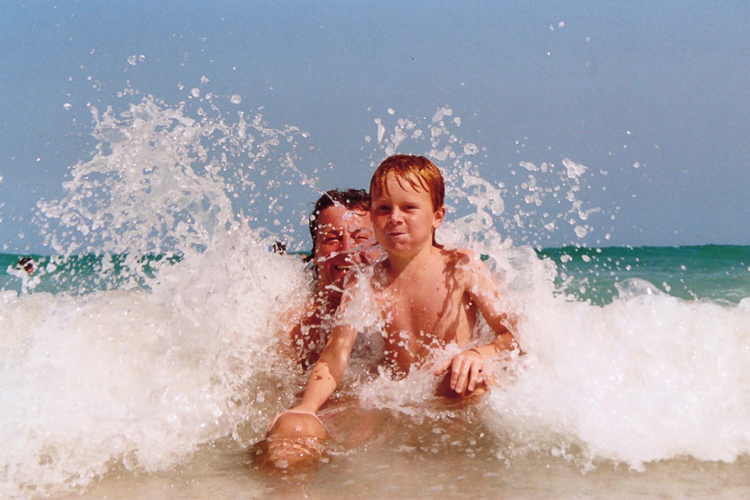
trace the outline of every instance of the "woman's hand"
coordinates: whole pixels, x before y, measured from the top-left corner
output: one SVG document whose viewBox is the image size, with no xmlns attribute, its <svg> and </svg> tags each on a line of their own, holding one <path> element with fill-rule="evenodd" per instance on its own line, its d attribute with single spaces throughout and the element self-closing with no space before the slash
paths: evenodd
<svg viewBox="0 0 750 500">
<path fill-rule="evenodd" d="M 279 419 L 283 416 L 291 414 L 304 415 L 309 415 L 319 422 L 321 421 L 317 416 L 315 411 L 310 410 L 300 406 L 297 406 L 290 409 L 280 413 L 276 414 L 268 426 L 266 434 L 267 437 Z"/>
</svg>

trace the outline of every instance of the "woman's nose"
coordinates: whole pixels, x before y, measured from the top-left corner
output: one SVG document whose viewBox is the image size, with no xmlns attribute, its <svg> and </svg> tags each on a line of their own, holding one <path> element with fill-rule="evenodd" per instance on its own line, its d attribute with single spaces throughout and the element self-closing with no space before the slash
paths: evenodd
<svg viewBox="0 0 750 500">
<path fill-rule="evenodd" d="M 344 234 L 341 241 L 340 247 L 340 251 L 347 251 L 354 247 L 354 242 L 352 237 L 348 234 Z"/>
</svg>

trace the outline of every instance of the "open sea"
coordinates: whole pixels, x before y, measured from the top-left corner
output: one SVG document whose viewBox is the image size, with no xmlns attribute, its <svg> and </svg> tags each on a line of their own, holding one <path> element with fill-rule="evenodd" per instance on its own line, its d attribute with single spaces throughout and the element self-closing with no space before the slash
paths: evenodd
<svg viewBox="0 0 750 500">
<path fill-rule="evenodd" d="M 750 499 L 750 246 L 543 248 L 507 238 L 508 227 L 521 227 L 502 202 L 509 194 L 473 169 L 478 148 L 445 131 L 446 108 L 425 123 L 400 121 L 393 132 L 384 124 L 373 142 L 383 146 L 380 157 L 406 149 L 405 137 L 414 139 L 408 150 L 431 155 L 446 173 L 450 221 L 437 234 L 444 243 L 468 246 L 484 256 L 503 290 L 503 306 L 518 318 L 516 335 L 526 355 L 504 362 L 495 388 L 473 408 L 442 408 L 430 400 L 430 375 L 417 369 L 404 380 L 391 380 L 385 373 L 352 388 L 365 405 L 387 412 L 396 425 L 363 447 L 334 449 L 329 461 L 313 474 L 273 478 L 251 467 L 248 448 L 262 438 L 270 418 L 290 405 L 305 381 L 280 354 L 277 337 L 280 314 L 304 299 L 312 277 L 298 255 L 273 253 L 274 242 L 288 238 L 279 208 L 291 184 L 309 186 L 310 201 L 322 190 L 295 168 L 293 158 L 274 149 L 296 141 L 297 129 L 271 130 L 259 119 L 185 116 L 186 111 L 145 97 L 125 112 L 94 112 L 96 151 L 71 168 L 64 197 L 39 202 L 39 224 L 50 250 L 43 255 L 0 255 L 0 498 L 109 499 L 311 498 Z M 528 194 L 542 204 L 545 193 L 561 192 L 572 204 L 534 226 L 546 231 L 560 221 L 578 220 L 578 232 L 596 230 L 581 209 L 579 165 L 568 159 L 558 166 L 560 189 Z M 254 201 L 238 211 L 236 192 Z M 22 257 L 30 257 L 29 272 L 18 265 Z M 544 170 L 527 168 L 532 177 Z"/>
</svg>

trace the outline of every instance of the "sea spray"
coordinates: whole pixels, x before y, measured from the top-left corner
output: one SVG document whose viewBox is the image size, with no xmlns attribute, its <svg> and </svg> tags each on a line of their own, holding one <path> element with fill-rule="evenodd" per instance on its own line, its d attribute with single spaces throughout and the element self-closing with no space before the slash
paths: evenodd
<svg viewBox="0 0 750 500">
<path fill-rule="evenodd" d="M 284 210 L 283 203 L 290 195 L 281 187 L 293 183 L 313 189 L 313 181 L 294 166 L 298 142 L 307 135 L 295 127 L 274 128 L 267 124 L 260 113 L 248 118 L 243 111 L 231 118 L 225 117 L 212 101 L 197 109 L 198 119 L 188 116 L 185 102 L 172 107 L 151 96 L 146 96 L 119 114 L 110 106 L 103 114 L 91 106 L 94 125 L 92 135 L 97 142 L 92 158 L 72 166 L 69 180 L 64 183 L 66 195 L 58 200 L 40 200 L 38 222 L 46 233 L 49 246 L 58 255 L 72 255 L 92 252 L 138 256 L 205 249 L 213 234 L 249 222 L 259 231 L 270 230 L 277 235 L 290 227 L 288 220 L 283 224 L 276 219 Z"/>
<path fill-rule="evenodd" d="M 544 161 L 537 165 L 532 161 L 521 160 L 516 163 L 500 164 L 487 158 L 487 148 L 465 139 L 461 129 L 463 122 L 448 105 L 439 107 L 429 119 L 399 117 L 390 109 L 387 117 L 374 118 L 377 129 L 376 138 L 366 136 L 366 146 L 361 149 L 369 155 L 373 169 L 385 157 L 395 153 L 423 154 L 435 162 L 442 170 L 446 185 L 447 224 L 457 224 L 461 228 L 455 238 L 445 231 L 444 241 L 470 247 L 473 240 L 491 239 L 490 247 L 502 243 L 499 238 L 508 239 L 518 245 L 530 245 L 540 248 L 553 238 L 576 244 L 586 236 L 599 235 L 597 241 L 606 242 L 611 236 L 611 224 L 616 215 L 617 207 L 593 205 L 589 197 L 590 186 L 600 183 L 606 172 L 586 166 L 564 156 L 557 161 Z"/>
<path fill-rule="evenodd" d="M 194 111 L 147 96 L 119 114 L 112 110 L 94 113 L 96 152 L 73 167 L 62 199 L 41 201 L 39 221 L 52 248 L 66 259 L 97 252 L 126 256 L 126 281 L 113 287 L 44 290 L 45 282 L 0 296 L 2 375 L 0 397 L 0 472 L 4 497 L 53 494 L 84 486 L 114 470 L 151 472 L 172 470 L 226 437 L 244 447 L 261 438 L 273 414 L 289 406 L 305 382 L 278 351 L 279 315 L 303 302 L 312 279 L 299 257 L 269 251 L 277 239 L 300 245 L 297 228 L 306 213 L 303 208 L 320 193 L 315 180 L 297 167 L 298 142 L 307 139 L 296 127 L 271 127 L 260 116 L 226 115 L 208 98 Z M 407 432 L 416 431 L 429 456 L 451 455 L 457 442 L 468 457 L 490 449 L 491 468 L 502 469 L 525 456 L 567 459 L 585 471 L 603 462 L 635 466 L 676 457 L 732 461 L 750 453 L 747 355 L 750 341 L 747 299 L 738 305 L 678 299 L 636 280 L 621 285 L 621 294 L 605 305 L 591 304 L 566 289 L 565 269 L 524 243 L 541 243 L 551 231 L 570 230 L 574 242 L 580 233 L 604 230 L 592 219 L 609 214 L 585 200 L 586 184 L 597 170 L 566 158 L 499 168 L 523 179 L 515 184 L 489 176 L 485 149 L 461 138 L 461 121 L 447 105 L 425 120 L 393 116 L 377 120 L 376 140 L 367 141 L 373 165 L 394 151 L 428 155 L 444 170 L 450 215 L 437 237 L 445 245 L 466 246 L 485 257 L 503 292 L 502 307 L 516 318 L 516 334 L 525 355 L 501 361 L 493 370 L 498 385 L 480 405 L 482 421 L 469 419 L 460 432 L 429 424 L 432 420 L 466 414 L 438 409 L 426 394 L 435 381 L 428 371 L 416 371 L 400 381 L 381 371 L 373 380 L 362 378 L 354 389 L 367 404 L 392 411 Z M 177 256 L 144 270 L 142 256 Z M 287 190 L 301 186 L 309 198 L 292 204 Z M 409 446 L 386 450 L 390 454 L 414 453 Z"/>
<path fill-rule="evenodd" d="M 34 487 L 40 494 L 83 484 L 117 466 L 130 470 L 149 471 L 165 470 L 185 461 L 195 451 L 214 440 L 233 434 L 238 438 L 259 435 L 275 412 L 288 404 L 295 390 L 294 378 L 282 375 L 293 373 L 277 355 L 275 334 L 278 315 L 304 294 L 307 286 L 301 263 L 296 257 L 271 254 L 246 232 L 163 272 L 149 290 L 99 291 L 82 296 L 42 293 L 5 297 L 2 304 L 4 369 L 2 398 L 2 473 L 7 497 L 19 488 Z"/>
<path fill-rule="evenodd" d="M 515 333 L 525 353 L 511 365 L 500 366 L 497 389 L 485 401 L 485 422 L 493 431 L 497 457 L 509 460 L 529 454 L 563 458 L 576 463 L 584 472 L 601 463 L 622 463 L 641 471 L 647 463 L 685 457 L 701 460 L 733 462 L 750 453 L 750 372 L 745 361 L 750 353 L 750 319 L 741 294 L 730 303 L 700 299 L 689 291 L 682 300 L 660 290 L 668 286 L 639 279 L 637 267 L 646 268 L 648 259 L 623 265 L 624 280 L 612 282 L 620 294 L 596 304 L 580 298 L 589 295 L 585 281 L 576 281 L 564 264 L 576 257 L 592 271 L 610 277 L 608 266 L 619 266 L 624 257 L 570 246 L 553 260 L 524 246 L 513 245 L 508 237 L 520 228 L 531 233 L 520 241 L 543 241 L 544 233 L 569 226 L 577 238 L 599 229 L 591 222 L 594 216 L 608 215 L 599 207 L 586 205 L 584 181 L 593 170 L 566 157 L 560 161 L 564 170 L 556 170 L 555 164 L 522 162 L 519 167 L 529 173 L 525 181 L 509 189 L 482 177 L 475 161 L 481 148 L 464 147 L 459 136 L 445 130 L 447 113 L 441 110 L 423 133 L 415 122 L 398 119 L 391 134 L 379 119 L 378 139 L 387 152 L 417 147 L 425 138 L 445 140 L 425 151 L 445 170 L 448 200 L 454 221 L 438 231 L 438 241 L 469 247 L 486 256 L 504 293 L 503 307 L 518 319 Z M 418 419 L 425 389 L 430 387 L 429 373 L 417 372 L 398 382 L 382 375 L 363 394 L 374 406 L 388 407 Z M 646 276 L 667 276 L 671 270 L 657 261 Z M 743 256 L 732 256 L 740 280 L 746 280 Z M 687 249 L 682 269 L 710 261 L 687 257 L 694 249 Z M 508 213 L 508 199 L 521 193 L 523 199 Z M 549 197 L 558 210 L 542 211 Z M 701 297 L 711 297 L 709 290 L 701 289 Z M 493 228 L 505 228 L 505 236 Z"/>
<path fill-rule="evenodd" d="M 750 451 L 750 371 L 745 363 L 750 350 L 750 317 L 744 309 L 707 302 L 685 301 L 659 292 L 653 287 L 643 283 L 624 289 L 622 296 L 604 307 L 568 300 L 560 295 L 531 292 L 524 301 L 518 336 L 528 353 L 522 361 L 521 374 L 504 390 L 491 393 L 488 420 L 506 441 L 498 450 L 505 458 L 520 453 L 548 453 L 566 457 L 587 468 L 607 460 L 642 470 L 644 463 L 689 456 L 700 460 L 733 462 Z"/>
<path fill-rule="evenodd" d="M 216 110 L 213 118 L 199 111 L 200 121 L 186 116 L 182 106 L 171 107 L 147 96 L 118 116 L 111 108 L 101 115 L 92 108 L 96 149 L 92 157 L 73 166 L 61 200 L 41 200 L 38 220 L 55 255 L 25 283 L 21 293 L 3 292 L 0 314 L 3 340 L 2 443 L 0 462 L 4 498 L 30 492 L 44 494 L 84 485 L 115 467 L 143 471 L 165 470 L 185 461 L 200 447 L 231 434 L 238 440 L 256 439 L 275 412 L 289 404 L 295 379 L 278 352 L 277 325 L 279 314 L 306 295 L 309 279 L 300 258 L 268 252 L 276 238 L 261 224 L 281 212 L 274 191 L 298 172 L 293 165 L 295 138 L 304 134 L 292 127 L 277 129 L 267 126 L 258 115 L 247 121 L 241 113 L 232 125 Z M 62 284 L 70 276 L 86 271 L 105 282 L 115 259 L 120 259 L 116 287 L 81 285 L 72 290 Z M 97 266 L 67 266 L 71 273 L 54 273 L 84 255 L 103 255 Z M 54 293 L 35 289 L 44 273 L 61 279 Z M 175 255 L 177 259 L 159 259 L 160 255 Z M 233 195 L 243 194 L 241 207 Z"/>
</svg>

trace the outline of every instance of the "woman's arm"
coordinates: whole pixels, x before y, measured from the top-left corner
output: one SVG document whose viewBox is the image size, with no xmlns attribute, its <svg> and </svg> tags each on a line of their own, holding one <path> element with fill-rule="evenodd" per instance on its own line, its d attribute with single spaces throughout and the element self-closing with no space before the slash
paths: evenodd
<svg viewBox="0 0 750 500">
<path fill-rule="evenodd" d="M 288 411 L 300 413 L 315 413 L 327 400 L 335 390 L 343 377 L 357 333 L 355 329 L 348 325 L 340 325 L 335 327 L 318 361 L 311 371 L 309 379 L 301 403 Z"/>
</svg>

